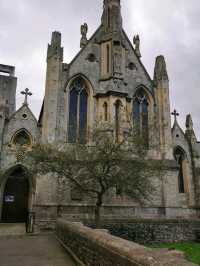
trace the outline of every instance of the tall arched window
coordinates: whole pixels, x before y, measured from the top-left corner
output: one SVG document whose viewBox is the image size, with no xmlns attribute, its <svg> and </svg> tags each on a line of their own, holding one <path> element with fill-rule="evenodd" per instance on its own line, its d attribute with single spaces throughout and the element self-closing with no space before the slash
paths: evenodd
<svg viewBox="0 0 200 266">
<path fill-rule="evenodd" d="M 179 193 L 185 193 L 185 188 L 184 171 L 184 164 L 186 159 L 186 155 L 184 151 L 185 150 L 183 150 L 179 147 L 177 147 L 174 152 L 174 156 L 176 160 L 178 165 L 179 165 L 178 182 L 178 187 Z"/>
<path fill-rule="evenodd" d="M 141 91 L 137 92 L 134 98 L 133 103 L 133 119 L 134 127 L 136 131 L 139 135 L 143 137 L 144 143 L 146 145 L 148 145 L 148 141 L 149 137 L 148 131 L 149 127 L 148 128 L 149 114 L 149 106 L 148 99 L 144 90 L 139 90 Z"/>
<path fill-rule="evenodd" d="M 81 78 L 77 78 L 72 84 L 70 88 L 69 105 L 69 125 L 68 136 L 68 140 L 70 143 L 74 143 L 78 142 L 83 144 L 86 143 L 87 135 L 87 124 L 88 102 L 88 95 L 86 86 L 85 81 Z"/>
<path fill-rule="evenodd" d="M 104 121 L 108 121 L 108 104 L 105 102 L 103 106 L 104 112 Z"/>
<path fill-rule="evenodd" d="M 107 53 L 107 73 L 110 73 L 110 47 L 108 43 L 106 47 Z"/>
<path fill-rule="evenodd" d="M 108 22 L 108 28 L 110 28 L 111 24 L 111 13 L 110 15 L 111 11 L 110 13 L 110 8 L 108 8 L 108 18 L 107 16 L 108 20 L 107 18 Z"/>
<path fill-rule="evenodd" d="M 120 113 L 122 112 L 120 112 L 122 104 L 121 101 L 117 100 L 115 104 L 115 131 L 116 141 L 119 142 L 120 140 Z"/>
</svg>

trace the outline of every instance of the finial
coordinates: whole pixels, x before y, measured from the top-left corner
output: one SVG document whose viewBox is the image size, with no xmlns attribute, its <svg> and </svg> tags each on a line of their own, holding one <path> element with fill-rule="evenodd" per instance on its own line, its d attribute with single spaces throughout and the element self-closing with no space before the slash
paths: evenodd
<svg viewBox="0 0 200 266">
<path fill-rule="evenodd" d="M 177 117 L 181 114 L 178 113 L 176 109 L 170 114 L 174 116 L 175 121 L 173 122 L 177 122 Z"/>
<path fill-rule="evenodd" d="M 156 60 L 154 71 L 154 81 L 156 82 L 160 81 L 164 80 L 162 81 L 167 81 L 169 80 L 167 70 L 165 59 L 163 55 L 161 55 L 157 57 Z"/>
<path fill-rule="evenodd" d="M 82 35 L 80 43 L 80 48 L 81 48 L 85 47 L 88 41 L 87 38 L 88 27 L 87 23 L 83 23 L 85 24 L 81 25 L 81 35 Z"/>
<path fill-rule="evenodd" d="M 51 44 L 58 47 L 61 47 L 61 33 L 57 31 L 54 31 L 52 34 Z"/>
<path fill-rule="evenodd" d="M 188 114 L 186 117 L 186 128 L 190 130 L 194 129 L 193 128 L 193 123 L 191 114 Z"/>
<path fill-rule="evenodd" d="M 193 123 L 191 114 L 188 114 L 186 117 L 186 129 L 185 133 L 187 138 L 191 143 L 195 144 L 197 141 L 196 135 L 193 127 Z"/>
<path fill-rule="evenodd" d="M 133 39 L 133 43 L 135 47 L 134 46 L 136 54 L 139 58 L 141 58 L 140 45 L 140 39 L 139 35 L 135 35 Z"/>
<path fill-rule="evenodd" d="M 25 97 L 23 105 L 28 105 L 28 96 L 32 96 L 32 94 L 27 87 L 24 91 L 21 91 L 21 94 L 24 95 L 25 95 Z"/>
</svg>

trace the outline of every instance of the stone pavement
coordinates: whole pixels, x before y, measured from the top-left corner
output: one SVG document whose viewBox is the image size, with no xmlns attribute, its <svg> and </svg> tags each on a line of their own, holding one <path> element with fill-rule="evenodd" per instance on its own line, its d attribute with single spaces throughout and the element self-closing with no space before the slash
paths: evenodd
<svg viewBox="0 0 200 266">
<path fill-rule="evenodd" d="M 76 266 L 76 264 L 59 243 L 55 238 L 54 235 L 42 235 L 38 236 L 6 237 L 0 237 L 0 266 Z"/>
</svg>

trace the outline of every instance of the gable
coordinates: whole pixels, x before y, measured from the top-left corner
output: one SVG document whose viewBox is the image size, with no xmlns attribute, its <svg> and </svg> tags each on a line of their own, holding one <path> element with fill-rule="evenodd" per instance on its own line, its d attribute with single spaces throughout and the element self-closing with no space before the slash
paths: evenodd
<svg viewBox="0 0 200 266">
<path fill-rule="evenodd" d="M 71 62 L 69 66 L 69 73 L 68 78 L 70 79 L 75 76 L 79 74 L 81 74 L 89 79 L 93 86 L 94 90 L 98 91 L 99 86 L 99 82 L 100 64 L 100 55 L 101 57 L 100 51 L 100 47 L 99 42 L 98 44 L 96 40 L 100 34 L 101 28 L 100 26 L 90 39 L 84 48 L 82 48 L 78 54 L 76 56 Z M 94 55 L 94 58 L 90 58 L 91 55 Z"/>
<path fill-rule="evenodd" d="M 178 146 L 182 148 L 187 154 L 188 158 L 190 158 L 190 154 L 189 147 L 187 140 L 185 137 L 185 135 L 183 131 L 180 127 L 177 122 L 175 122 L 173 127 L 172 130 L 172 136 L 173 146 L 173 150 Z"/>
<path fill-rule="evenodd" d="M 144 85 L 151 93 L 153 96 L 154 94 L 153 82 L 150 77 L 150 76 L 141 61 L 136 54 L 132 44 L 131 43 L 125 32 L 123 30 L 123 39 L 126 51 L 126 59 L 125 76 L 125 80 L 127 84 L 127 90 L 131 98 L 134 94 L 135 94 L 136 90 L 140 85 Z M 129 69 L 129 64 L 132 64 L 134 67 L 134 69 Z"/>
<path fill-rule="evenodd" d="M 35 117 L 27 105 L 24 105 L 16 111 L 10 118 L 8 122 L 6 123 L 4 135 L 4 144 L 9 143 L 13 135 L 18 131 L 22 129 L 24 129 L 31 134 L 31 135 L 34 141 L 35 140 L 38 138 L 39 132 L 38 128 L 37 127 L 37 121 Z"/>
</svg>

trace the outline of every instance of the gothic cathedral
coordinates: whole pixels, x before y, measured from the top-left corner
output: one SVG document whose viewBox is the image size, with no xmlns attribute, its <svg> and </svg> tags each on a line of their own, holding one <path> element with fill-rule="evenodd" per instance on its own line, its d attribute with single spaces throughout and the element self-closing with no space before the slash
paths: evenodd
<svg viewBox="0 0 200 266">
<path fill-rule="evenodd" d="M 61 35 L 58 31 L 52 33 L 51 43 L 48 45 L 45 96 L 38 121 L 28 106 L 28 98 L 32 93 L 27 89 L 21 93 L 25 96 L 24 104 L 16 111 L 16 88 L 17 80 L 14 67 L 0 64 L 0 138 L 1 158 L 0 165 L 2 174 L 0 178 L 0 222 L 25 222 L 27 218 L 27 213 L 35 213 L 35 223 L 40 227 L 52 227 L 59 213 L 72 220 L 89 218 L 92 214 L 93 203 L 86 201 L 72 193 L 68 184 L 61 185 L 55 177 L 50 175 L 33 177 L 27 176 L 26 166 L 21 161 L 24 151 L 37 143 L 91 143 L 90 133 L 97 121 L 106 122 L 113 124 L 113 135 L 117 141 L 124 137 L 130 124 L 137 122 L 141 134 L 144 138 L 149 150 L 148 155 L 151 160 L 163 159 L 167 169 L 163 174 L 162 182 L 158 183 L 158 192 L 155 196 L 153 201 L 143 206 L 130 202 L 116 195 L 112 198 L 108 198 L 103 208 L 103 216 L 116 219 L 137 217 L 144 218 L 197 218 L 200 214 L 200 144 L 196 139 L 191 114 L 186 117 L 186 131 L 179 127 L 176 110 L 172 113 L 175 118 L 173 128 L 171 124 L 171 116 L 169 94 L 169 79 L 165 59 L 162 55 L 158 56 L 155 61 L 154 77 L 151 78 L 141 60 L 140 43 L 140 38 L 138 34 L 130 41 L 123 29 L 120 0 L 104 0 L 101 23 L 99 27 L 89 40 L 87 36 L 88 27 L 86 23 L 81 26 L 81 33 L 80 50 L 70 63 L 63 63 L 63 48 L 61 42 Z"/>
</svg>

